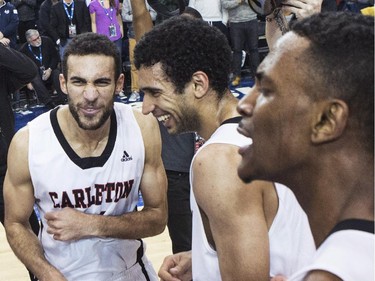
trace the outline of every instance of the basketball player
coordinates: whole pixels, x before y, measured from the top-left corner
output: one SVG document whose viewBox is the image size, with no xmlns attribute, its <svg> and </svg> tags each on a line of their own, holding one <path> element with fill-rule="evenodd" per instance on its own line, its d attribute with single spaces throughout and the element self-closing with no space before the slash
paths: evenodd
<svg viewBox="0 0 375 281">
<path fill-rule="evenodd" d="M 69 104 L 59 107 L 36 118 L 14 136 L 9 153 L 9 165 L 4 188 L 6 215 L 5 223 L 8 241 L 16 255 L 41 280 L 157 280 L 157 275 L 144 254 L 145 246 L 140 238 L 160 234 L 166 226 L 166 178 L 161 159 L 160 130 L 153 115 L 146 116 L 124 104 L 114 103 L 114 94 L 122 89 L 124 77 L 121 73 L 121 60 L 116 46 L 105 36 L 92 33 L 85 33 L 74 38 L 71 44 L 67 47 L 62 65 L 63 73 L 60 77 L 61 87 L 68 97 Z M 31 232 L 28 220 L 35 201 L 38 207 L 43 227 L 39 239 Z M 136 212 L 139 189 L 143 194 L 144 208 Z"/>
<path fill-rule="evenodd" d="M 291 281 L 302 280 L 337 281 L 374 280 L 374 100 L 374 18 L 356 14 L 330 13 L 319 14 L 295 24 L 291 32 L 286 33 L 277 43 L 275 52 L 268 56 L 259 67 L 255 86 L 250 93 L 239 102 L 238 109 L 243 118 L 239 125 L 239 132 L 253 140 L 240 149 L 242 160 L 238 170 L 240 177 L 246 182 L 258 179 L 278 181 L 288 185 L 292 189 L 308 216 L 315 241 L 318 249 L 313 261 L 306 267 L 289 278 Z"/>
<path fill-rule="evenodd" d="M 144 97 L 142 110 L 145 115 L 151 113 L 159 119 L 171 134 L 195 131 L 206 140 L 206 144 L 196 153 L 191 167 L 190 180 L 192 188 L 191 203 L 193 214 L 193 231 L 192 252 L 182 252 L 167 258 L 159 272 L 162 280 L 217 280 L 269 280 L 269 277 L 282 272 L 290 273 L 306 264 L 315 250 L 307 219 L 291 191 L 284 186 L 267 182 L 256 182 L 249 185 L 242 183 L 237 174 L 237 166 L 241 160 L 236 150 L 248 140 L 238 133 L 236 129 L 240 118 L 236 110 L 237 100 L 228 89 L 228 79 L 231 62 L 231 50 L 224 35 L 217 29 L 200 20 L 183 17 L 175 17 L 156 26 L 142 37 L 135 49 L 135 64 L 139 71 L 139 85 L 144 93 Z M 174 262 L 181 257 L 187 257 L 185 263 Z M 285 252 L 286 245 L 291 246 L 292 250 Z"/>
</svg>

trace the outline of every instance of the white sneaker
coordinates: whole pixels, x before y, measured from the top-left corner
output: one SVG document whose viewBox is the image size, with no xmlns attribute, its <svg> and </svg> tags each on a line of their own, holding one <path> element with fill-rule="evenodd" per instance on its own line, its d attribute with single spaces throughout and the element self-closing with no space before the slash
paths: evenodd
<svg viewBox="0 0 375 281">
<path fill-rule="evenodd" d="M 128 100 L 130 102 L 136 102 L 140 101 L 140 95 L 137 91 L 133 91 L 130 96 Z"/>
</svg>

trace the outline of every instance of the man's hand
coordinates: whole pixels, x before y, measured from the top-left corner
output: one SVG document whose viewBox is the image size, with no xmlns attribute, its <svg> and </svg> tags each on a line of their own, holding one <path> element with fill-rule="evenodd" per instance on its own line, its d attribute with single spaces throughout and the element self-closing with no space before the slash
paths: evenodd
<svg viewBox="0 0 375 281">
<path fill-rule="evenodd" d="M 285 0 L 281 3 L 283 4 L 282 9 L 285 15 L 291 14 L 291 13 L 295 14 L 296 18 L 299 19 L 307 17 L 312 15 L 321 11 L 322 0 Z"/>
<path fill-rule="evenodd" d="M 32 90 L 34 90 L 34 88 L 32 84 L 33 83 L 29 83 L 26 85 L 27 89 Z"/>
<path fill-rule="evenodd" d="M 192 270 L 191 251 L 187 252 L 182 252 L 172 255 L 168 256 L 164 259 L 163 263 L 160 268 L 158 274 L 162 281 L 192 281 Z"/>
<path fill-rule="evenodd" d="M 71 208 L 64 208 L 60 211 L 52 212 L 45 213 L 45 218 L 47 221 L 48 228 L 47 229 L 47 233 L 51 234 L 55 240 L 66 241 L 73 240 L 77 240 L 88 236 L 88 233 L 90 233 L 90 229 L 88 228 L 88 224 L 84 224 L 90 217 L 81 212 Z"/>
<path fill-rule="evenodd" d="M 9 46 L 10 40 L 7 38 L 4 37 L 0 39 L 0 43 L 7 47 Z"/>
<path fill-rule="evenodd" d="M 43 74 L 42 79 L 44 81 L 48 80 L 51 75 L 52 71 L 52 70 L 53 69 L 49 68 L 45 70 Z"/>
</svg>

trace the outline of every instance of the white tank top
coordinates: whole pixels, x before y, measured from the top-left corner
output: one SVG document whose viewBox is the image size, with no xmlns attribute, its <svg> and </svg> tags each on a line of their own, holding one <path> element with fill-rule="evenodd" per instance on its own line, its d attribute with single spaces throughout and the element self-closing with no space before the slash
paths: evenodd
<svg viewBox="0 0 375 281">
<path fill-rule="evenodd" d="M 143 171 L 145 154 L 143 141 L 140 129 L 130 106 L 115 102 L 114 111 L 111 117 L 111 126 L 107 146 L 100 157 L 81 158 L 73 151 L 64 137 L 57 122 L 56 113 L 58 108 L 40 116 L 29 123 L 29 167 L 37 206 L 41 216 L 43 227 L 39 237 L 44 249 L 47 260 L 61 271 L 68 280 L 110 280 L 113 275 L 129 268 L 137 262 L 137 251 L 141 244 L 140 240 L 129 240 L 109 238 L 88 238 L 75 241 L 63 242 L 54 240 L 52 236 L 46 232 L 47 226 L 44 216 L 46 212 L 57 211 L 64 207 L 70 207 L 88 214 L 117 215 L 135 211 L 138 200 L 139 186 Z"/>
<path fill-rule="evenodd" d="M 315 251 L 315 245 L 306 215 L 300 206 L 291 190 L 285 186 L 277 183 L 275 185 L 279 201 L 279 208 L 269 231 L 270 251 L 270 276 L 272 277 L 278 274 L 289 276 L 294 272 L 309 263 Z M 210 245 L 207 240 L 199 209 L 196 202 L 192 187 L 191 190 L 191 207 L 193 215 L 192 258 L 193 281 L 221 281 L 217 252 Z M 251 144 L 251 140 L 237 132 L 238 123 L 227 123 L 219 127 L 200 149 L 197 153 L 206 146 L 213 143 L 225 143 L 240 146 Z M 190 179 L 191 183 L 194 175 L 191 168 Z"/>
<path fill-rule="evenodd" d="M 369 231 L 359 230 L 361 229 L 349 228 L 340 230 L 331 234 L 321 245 L 318 249 L 313 259 L 312 263 L 305 267 L 288 279 L 290 281 L 302 281 L 309 271 L 317 270 L 321 270 L 329 272 L 345 281 L 375 281 L 374 271 L 375 259 L 374 260 L 375 247 L 374 224 L 373 222 L 356 220 L 350 220 L 342 222 L 352 224 L 353 222 L 363 224 L 364 221 Z"/>
</svg>

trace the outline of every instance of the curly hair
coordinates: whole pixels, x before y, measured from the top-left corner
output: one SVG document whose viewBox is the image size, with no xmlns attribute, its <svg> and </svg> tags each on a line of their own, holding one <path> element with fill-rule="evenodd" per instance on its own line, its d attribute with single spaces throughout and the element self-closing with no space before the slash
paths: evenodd
<svg viewBox="0 0 375 281">
<path fill-rule="evenodd" d="M 297 22 L 291 27 L 292 31 L 303 37 L 307 38 L 311 43 L 303 56 L 307 58 L 311 75 L 311 79 L 315 80 L 316 84 L 315 99 L 327 97 L 340 99 L 346 102 L 349 108 L 351 121 L 358 130 L 358 137 L 366 142 L 366 146 L 373 154 L 374 140 L 374 18 L 358 14 L 340 12 L 336 13 L 321 13 Z"/>
<path fill-rule="evenodd" d="M 179 16 L 175 16 L 154 27 L 151 31 L 145 34 L 137 44 L 134 51 L 134 62 L 137 69 L 143 66 L 148 67 L 160 62 L 167 79 L 173 83 L 177 92 L 182 93 L 187 83 L 191 81 L 192 75 L 197 71 L 203 71 L 208 76 L 210 83 L 210 87 L 215 90 L 220 98 L 228 87 L 228 82 L 231 64 L 231 49 L 225 36 L 217 28 L 210 26 L 202 20 Z"/>
<path fill-rule="evenodd" d="M 67 77 L 68 70 L 67 63 L 69 56 L 73 55 L 77 56 L 94 55 L 102 55 L 106 56 L 113 57 L 115 62 L 115 79 L 117 80 L 121 73 L 122 69 L 121 59 L 120 54 L 115 44 L 108 39 L 105 35 L 89 32 L 87 33 L 79 34 L 68 44 L 64 51 L 63 59 L 61 64 L 64 77 Z"/>
</svg>

